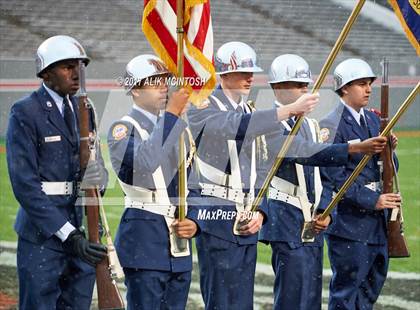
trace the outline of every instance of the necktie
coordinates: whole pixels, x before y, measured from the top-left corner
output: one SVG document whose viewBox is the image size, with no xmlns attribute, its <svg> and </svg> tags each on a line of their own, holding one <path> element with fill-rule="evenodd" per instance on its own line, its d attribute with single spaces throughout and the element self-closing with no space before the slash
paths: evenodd
<svg viewBox="0 0 420 310">
<path fill-rule="evenodd" d="M 295 122 L 294 118 L 289 118 L 287 121 L 287 122 L 291 129 L 292 127 L 293 129 L 293 127 L 295 123 Z"/>
<path fill-rule="evenodd" d="M 241 105 L 238 105 L 236 109 L 236 111 L 242 114 L 244 114 L 244 110 Z"/>
<path fill-rule="evenodd" d="M 360 125 L 364 133 L 367 137 L 369 137 L 369 133 L 365 119 L 363 115 L 361 113 L 360 118 Z"/>
<path fill-rule="evenodd" d="M 66 97 L 63 98 L 63 103 L 64 109 L 63 114 L 64 120 L 71 135 L 72 136 L 76 135 L 75 134 L 75 122 L 73 112 L 70 106 L 70 103 Z"/>
</svg>

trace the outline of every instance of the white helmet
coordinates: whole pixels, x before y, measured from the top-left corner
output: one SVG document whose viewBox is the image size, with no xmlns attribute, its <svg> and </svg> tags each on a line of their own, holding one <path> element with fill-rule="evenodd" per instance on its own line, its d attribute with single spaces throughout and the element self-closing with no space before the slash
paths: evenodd
<svg viewBox="0 0 420 310">
<path fill-rule="evenodd" d="M 80 43 L 75 39 L 69 36 L 62 35 L 58 35 L 49 38 L 44 41 L 38 48 L 36 55 L 36 73 L 38 77 L 41 77 L 41 73 L 48 67 L 53 64 L 60 61 L 70 59 L 83 59 L 86 65 L 89 63 L 89 59 L 84 49 Z"/>
<path fill-rule="evenodd" d="M 129 91 L 142 80 L 149 77 L 170 73 L 161 59 L 153 55 L 146 54 L 144 55 L 140 55 L 134 58 L 128 63 L 126 67 L 126 71 L 123 86 Z"/>
<path fill-rule="evenodd" d="M 229 42 L 222 45 L 218 50 L 216 54 L 215 60 L 216 74 L 222 74 L 236 72 L 250 72 L 254 73 L 263 71 L 257 64 L 256 54 L 254 50 L 248 45 L 244 43 L 240 42 Z"/>
<path fill-rule="evenodd" d="M 309 83 L 313 82 L 311 78 L 311 72 L 308 63 L 301 57 L 297 55 L 291 54 L 286 54 L 278 56 L 274 59 L 271 65 L 269 75 L 269 79 L 268 83 L 272 84 L 276 83 L 292 81 L 296 82 Z"/>
<path fill-rule="evenodd" d="M 352 81 L 359 79 L 366 78 L 371 78 L 373 82 L 376 78 L 376 77 L 368 63 L 360 59 L 352 58 L 344 61 L 337 65 L 334 71 L 334 90 L 336 91 L 340 89 L 345 85 Z"/>
</svg>

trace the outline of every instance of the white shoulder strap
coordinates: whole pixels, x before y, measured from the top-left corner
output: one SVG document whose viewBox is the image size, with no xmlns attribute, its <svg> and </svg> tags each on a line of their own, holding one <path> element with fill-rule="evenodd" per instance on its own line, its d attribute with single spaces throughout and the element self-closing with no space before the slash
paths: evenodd
<svg viewBox="0 0 420 310">
<path fill-rule="evenodd" d="M 170 201 L 167 193 L 167 189 L 162 170 L 160 165 L 152 175 L 156 190 L 156 192 L 159 202 L 165 204 L 169 205 Z M 121 120 L 131 123 L 138 132 L 143 141 L 149 139 L 149 133 L 144 129 L 140 125 L 135 119 L 130 116 L 126 115 Z M 121 185 L 124 190 L 126 194 L 130 194 L 128 192 L 132 192 L 133 188 L 127 188 L 127 185 L 131 187 L 131 185 L 124 183 L 119 180 Z M 129 190 L 127 193 L 126 190 Z"/>
<path fill-rule="evenodd" d="M 231 174 L 232 176 L 230 185 L 235 189 L 242 190 L 241 172 L 240 169 L 239 156 L 237 152 L 236 141 L 234 140 L 228 140 L 227 142 L 228 144 L 229 154 L 231 165 Z M 256 150 L 255 141 L 252 142 L 252 147 L 250 179 L 250 190 L 252 195 L 253 195 L 256 179 L 257 178 L 256 171 Z M 215 96 L 211 95 L 210 97 L 215 101 L 218 107 L 222 111 L 227 111 L 226 106 Z M 246 112 L 249 113 L 251 112 L 248 106 Z"/>
<path fill-rule="evenodd" d="M 140 126 L 140 125 L 135 119 L 128 115 L 124 115 L 121 120 L 126 121 L 132 124 L 136 129 L 140 135 L 142 139 L 143 140 L 147 140 L 149 137 L 149 133 L 144 129 Z"/>
<path fill-rule="evenodd" d="M 292 129 L 288 123 L 287 124 L 286 120 L 282 120 L 281 122 L 284 127 L 289 131 L 293 130 Z"/>
<path fill-rule="evenodd" d="M 216 103 L 221 111 L 227 111 L 227 109 L 225 105 L 216 97 L 214 95 L 210 95 L 210 96 Z"/>
<path fill-rule="evenodd" d="M 231 167 L 231 177 L 229 186 L 230 185 L 234 189 L 238 190 L 242 190 L 241 174 L 240 170 L 239 157 L 237 152 L 236 141 L 234 140 L 229 140 L 227 141 L 228 145 L 229 155 Z M 212 95 L 210 97 L 215 101 L 218 107 L 221 111 L 227 111 L 227 109 L 225 105 L 216 97 Z"/>
<path fill-rule="evenodd" d="M 311 221 L 313 214 L 311 214 L 311 209 L 312 205 L 308 199 L 307 190 L 304 172 L 303 166 L 299 164 L 295 164 L 298 181 L 299 185 L 298 190 L 298 196 L 301 202 L 302 206 L 302 210 L 305 222 Z M 322 191 L 322 186 L 320 177 L 319 168 L 314 166 L 314 175 L 315 197 L 315 201 L 313 211 L 314 213 L 319 203 Z M 304 118 L 308 125 L 309 125 L 313 141 L 317 142 L 317 134 L 314 125 L 310 119 Z"/>
<path fill-rule="evenodd" d="M 175 257 L 181 257 L 190 255 L 190 251 L 188 242 L 186 243 L 186 247 L 182 246 L 181 249 L 178 245 L 186 241 L 183 239 L 179 239 L 174 232 L 172 226 L 173 218 L 169 216 L 164 216 L 165 221 L 169 232 L 170 246 L 171 255 Z M 167 189 L 162 170 L 161 166 L 159 166 L 152 175 L 155 184 L 156 190 L 156 196 L 158 203 L 167 206 L 172 205 L 168 196 Z M 142 140 L 147 140 L 149 136 L 148 132 L 142 128 L 138 122 L 130 116 L 127 115 L 122 118 L 122 120 L 129 122 L 134 126 L 141 136 Z M 131 190 L 135 189 L 134 187 L 124 183 L 120 180 L 119 180 L 122 187 L 127 194 L 126 190 Z M 184 154 L 186 153 L 184 148 Z M 187 189 L 186 182 L 185 184 Z"/>
<path fill-rule="evenodd" d="M 311 210 L 312 205 L 309 201 L 307 194 L 307 190 L 303 166 L 299 164 L 295 164 L 299 187 L 298 185 L 298 191 L 297 195 L 301 203 L 302 209 L 303 214 L 305 222 L 310 222 L 312 217 Z"/>
<path fill-rule="evenodd" d="M 252 143 L 251 165 L 250 180 L 250 191 L 252 198 L 254 195 L 255 185 L 257 177 L 256 164 L 256 144 L 255 139 Z"/>
<path fill-rule="evenodd" d="M 315 199 L 314 209 L 315 211 L 318 206 L 320 201 L 323 188 L 322 185 L 319 167 L 314 167 L 314 179 L 315 195 Z M 319 143 L 320 143 L 320 131 L 318 122 L 314 119 L 310 119 L 308 118 L 307 120 L 310 128 L 313 139 L 314 142 Z"/>
</svg>

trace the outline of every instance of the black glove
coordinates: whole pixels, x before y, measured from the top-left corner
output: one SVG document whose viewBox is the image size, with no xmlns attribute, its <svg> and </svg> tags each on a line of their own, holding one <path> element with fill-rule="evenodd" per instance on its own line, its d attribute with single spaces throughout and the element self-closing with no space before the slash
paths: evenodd
<svg viewBox="0 0 420 310">
<path fill-rule="evenodd" d="M 89 162 L 82 179 L 81 188 L 83 189 L 92 188 L 96 186 L 101 186 L 104 182 L 104 180 L 106 176 L 105 168 L 97 162 L 95 161 L 93 162 Z"/>
<path fill-rule="evenodd" d="M 83 233 L 76 229 L 70 233 L 67 239 L 63 243 L 63 249 L 68 253 L 72 255 L 76 256 L 80 258 L 87 263 L 94 266 L 107 256 L 107 248 L 103 245 L 89 242 L 85 237 Z"/>
</svg>

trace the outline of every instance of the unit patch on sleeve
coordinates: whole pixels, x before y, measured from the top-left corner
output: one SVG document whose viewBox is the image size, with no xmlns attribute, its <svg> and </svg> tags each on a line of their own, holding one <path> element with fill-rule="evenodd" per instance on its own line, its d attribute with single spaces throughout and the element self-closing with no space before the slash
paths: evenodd
<svg viewBox="0 0 420 310">
<path fill-rule="evenodd" d="M 122 124 L 118 124 L 113 128 L 112 135 L 115 140 L 120 140 L 126 137 L 127 135 L 128 130 L 127 126 L 126 126 Z"/>
</svg>

